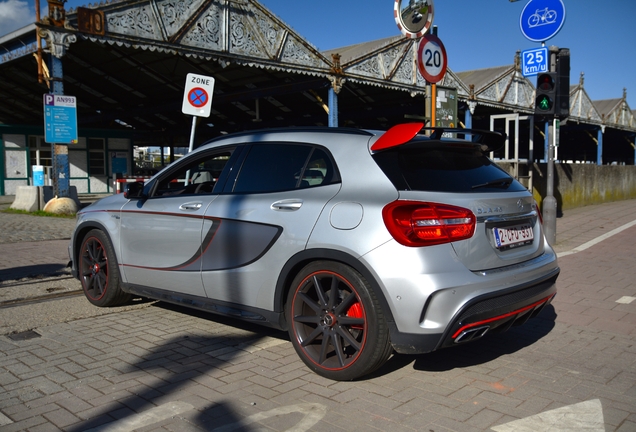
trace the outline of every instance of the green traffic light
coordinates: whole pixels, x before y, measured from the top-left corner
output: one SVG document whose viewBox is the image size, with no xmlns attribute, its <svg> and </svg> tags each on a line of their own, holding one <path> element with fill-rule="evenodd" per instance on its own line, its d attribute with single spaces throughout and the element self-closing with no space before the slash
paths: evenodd
<svg viewBox="0 0 636 432">
<path fill-rule="evenodd" d="M 552 107 L 552 102 L 550 98 L 546 95 L 540 95 L 537 99 L 537 108 L 542 111 L 549 111 Z"/>
</svg>

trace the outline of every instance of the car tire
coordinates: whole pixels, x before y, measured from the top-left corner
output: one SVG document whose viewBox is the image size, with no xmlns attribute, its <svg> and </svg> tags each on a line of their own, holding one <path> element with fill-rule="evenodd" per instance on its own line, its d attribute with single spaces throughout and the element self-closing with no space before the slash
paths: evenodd
<svg viewBox="0 0 636 432">
<path fill-rule="evenodd" d="M 87 233 L 82 241 L 78 259 L 79 278 L 85 295 L 92 304 L 101 307 L 109 307 L 121 305 L 130 301 L 131 295 L 123 291 L 120 286 L 120 277 L 117 260 L 111 242 L 103 231 L 95 229 Z"/>
<path fill-rule="evenodd" d="M 384 364 L 393 352 L 390 342 L 388 328 L 377 297 L 364 277 L 352 268 L 341 263 L 328 261 L 317 261 L 306 266 L 298 274 L 292 283 L 286 306 L 289 334 L 295 350 L 306 365 L 318 374 L 329 379 L 343 381 L 356 379 L 372 372 Z"/>
</svg>

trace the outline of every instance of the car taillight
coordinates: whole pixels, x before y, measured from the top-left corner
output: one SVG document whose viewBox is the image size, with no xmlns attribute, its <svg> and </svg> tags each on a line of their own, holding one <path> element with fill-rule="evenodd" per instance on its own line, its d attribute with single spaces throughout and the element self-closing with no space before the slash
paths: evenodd
<svg viewBox="0 0 636 432">
<path fill-rule="evenodd" d="M 427 246 L 440 244 L 467 239 L 474 235 L 476 224 L 476 218 L 472 211 L 464 208 L 442 204 L 413 201 L 403 201 L 397 200 L 385 206 L 382 213 L 385 225 L 396 241 L 405 246 Z"/>
</svg>

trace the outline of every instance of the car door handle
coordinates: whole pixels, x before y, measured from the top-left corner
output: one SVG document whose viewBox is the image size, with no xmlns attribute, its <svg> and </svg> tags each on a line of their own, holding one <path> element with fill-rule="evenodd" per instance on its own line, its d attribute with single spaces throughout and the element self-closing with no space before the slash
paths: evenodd
<svg viewBox="0 0 636 432">
<path fill-rule="evenodd" d="M 303 202 L 302 200 L 292 199 L 284 200 L 278 201 L 272 204 L 271 207 L 273 210 L 290 211 L 294 211 L 298 210 L 302 206 Z"/>
<path fill-rule="evenodd" d="M 192 202 L 190 203 L 185 203 L 181 205 L 180 205 L 179 209 L 183 211 L 194 211 L 198 210 L 202 207 L 202 203 L 200 202 Z"/>
</svg>

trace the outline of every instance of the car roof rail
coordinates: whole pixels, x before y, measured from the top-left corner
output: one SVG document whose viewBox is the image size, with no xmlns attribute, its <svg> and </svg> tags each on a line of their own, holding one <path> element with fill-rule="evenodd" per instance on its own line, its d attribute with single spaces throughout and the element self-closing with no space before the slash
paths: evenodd
<svg viewBox="0 0 636 432">
<path fill-rule="evenodd" d="M 215 142 L 222 139 L 253 135 L 263 135 L 275 133 L 279 134 L 282 133 L 317 132 L 322 133 L 328 133 L 351 134 L 369 136 L 375 135 L 367 130 L 348 127 L 309 126 L 293 126 L 291 127 L 282 127 L 266 129 L 259 129 L 236 132 L 219 136 L 206 141 L 203 145 Z"/>
</svg>

